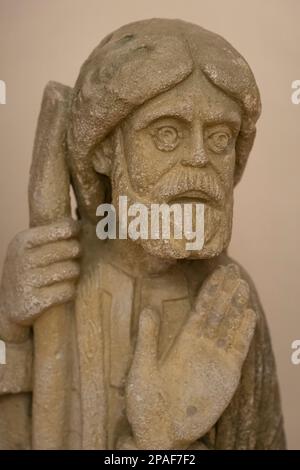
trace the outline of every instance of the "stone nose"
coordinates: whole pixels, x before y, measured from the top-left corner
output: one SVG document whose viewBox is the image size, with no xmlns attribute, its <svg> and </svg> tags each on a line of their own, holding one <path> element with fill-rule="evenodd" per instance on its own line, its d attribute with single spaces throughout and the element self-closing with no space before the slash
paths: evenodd
<svg viewBox="0 0 300 470">
<path fill-rule="evenodd" d="M 192 143 L 191 147 L 190 154 L 182 159 L 181 164 L 185 166 L 199 167 L 203 167 L 207 165 L 208 161 L 209 161 L 206 153 L 204 148 L 203 137 L 202 129 L 197 126 L 197 128 L 193 129 L 192 136 Z"/>
</svg>

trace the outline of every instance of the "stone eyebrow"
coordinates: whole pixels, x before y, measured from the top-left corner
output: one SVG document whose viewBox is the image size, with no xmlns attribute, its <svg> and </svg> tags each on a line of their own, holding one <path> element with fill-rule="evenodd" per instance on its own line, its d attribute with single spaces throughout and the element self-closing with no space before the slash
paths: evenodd
<svg viewBox="0 0 300 470">
<path fill-rule="evenodd" d="M 236 131 L 238 132 L 240 130 L 242 119 L 238 112 L 229 112 L 229 113 L 225 111 L 225 112 L 216 113 L 215 116 L 212 116 L 205 120 L 204 124 L 208 126 L 227 124 L 231 127 Z"/>
<path fill-rule="evenodd" d="M 136 118 L 134 126 L 137 131 L 143 129 L 160 118 L 172 118 L 179 119 L 189 124 L 193 121 L 193 112 L 186 106 L 177 106 L 173 104 L 169 106 L 165 106 L 160 109 L 151 109 L 146 112 L 143 110 Z M 207 118 L 208 119 L 203 119 L 203 124 L 210 126 L 221 124 L 228 124 L 234 131 L 239 132 L 241 125 L 241 117 L 238 113 L 233 111 L 229 112 L 222 110 Z"/>
<path fill-rule="evenodd" d="M 148 112 L 143 111 L 137 116 L 136 121 L 134 125 L 135 129 L 139 130 L 145 128 L 150 124 L 156 120 L 160 118 L 176 118 L 186 122 L 188 125 L 192 120 L 193 116 L 191 111 L 185 106 L 177 106 L 173 104 L 169 106 L 164 106 L 160 109 L 153 109 L 146 111 Z"/>
</svg>

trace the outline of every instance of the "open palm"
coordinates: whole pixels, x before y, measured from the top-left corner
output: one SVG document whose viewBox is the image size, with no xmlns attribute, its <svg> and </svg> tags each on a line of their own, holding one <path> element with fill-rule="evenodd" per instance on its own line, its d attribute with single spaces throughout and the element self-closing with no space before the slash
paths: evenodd
<svg viewBox="0 0 300 470">
<path fill-rule="evenodd" d="M 201 288 L 195 306 L 182 330 L 165 357 L 158 358 L 159 317 L 157 313 L 149 307 L 141 312 L 137 345 L 127 384 L 127 415 L 132 427 L 135 441 L 140 449 L 156 449 L 185 448 L 208 432 L 220 417 L 231 400 L 239 382 L 242 367 L 255 329 L 256 315 L 248 306 L 249 290 L 247 283 L 242 279 L 236 265 L 218 267 Z"/>
</svg>

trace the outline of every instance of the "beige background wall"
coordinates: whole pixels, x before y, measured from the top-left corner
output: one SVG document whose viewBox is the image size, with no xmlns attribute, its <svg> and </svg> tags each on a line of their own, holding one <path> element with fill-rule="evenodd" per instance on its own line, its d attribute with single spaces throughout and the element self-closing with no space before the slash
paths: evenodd
<svg viewBox="0 0 300 470">
<path fill-rule="evenodd" d="M 300 78 L 300 0 L 57 0 L 0 0 L 0 78 L 7 83 L 7 105 L 0 105 L 0 265 L 2 265 L 7 244 L 14 234 L 27 226 L 27 183 L 35 125 L 44 85 L 50 78 L 72 86 L 76 78 L 80 65 L 104 35 L 123 24 L 135 20 L 150 17 L 176 17 L 195 22 L 224 36 L 244 55 L 252 67 L 261 91 L 263 106 L 263 114 L 258 127 L 258 137 L 243 180 L 236 192 L 234 233 L 230 251 L 248 270 L 256 282 L 270 325 L 279 373 L 289 447 L 300 450 L 300 366 L 291 365 L 291 341 L 300 338 L 300 253 L 299 239 L 300 223 L 300 143 L 299 139 L 300 107 L 291 103 L 291 82 Z"/>
</svg>

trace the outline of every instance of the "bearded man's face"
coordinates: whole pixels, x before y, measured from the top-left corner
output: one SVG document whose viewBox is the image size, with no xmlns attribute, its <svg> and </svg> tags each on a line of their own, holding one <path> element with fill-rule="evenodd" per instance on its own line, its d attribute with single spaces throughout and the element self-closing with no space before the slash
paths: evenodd
<svg viewBox="0 0 300 470">
<path fill-rule="evenodd" d="M 145 250 L 152 254 L 166 258 L 208 258 L 220 254 L 229 244 L 232 226 L 233 192 L 235 161 L 235 146 L 241 123 L 241 112 L 238 104 L 210 83 L 201 72 L 197 71 L 179 85 L 147 102 L 123 121 L 119 129 L 117 146 L 112 177 L 112 192 L 113 202 L 117 208 L 119 196 L 128 196 L 128 203 L 159 204 L 165 203 L 169 204 L 204 203 L 204 247 L 198 251 L 186 249 L 186 239 L 178 240 L 171 235 L 170 240 L 139 240 Z"/>
</svg>

